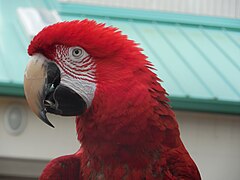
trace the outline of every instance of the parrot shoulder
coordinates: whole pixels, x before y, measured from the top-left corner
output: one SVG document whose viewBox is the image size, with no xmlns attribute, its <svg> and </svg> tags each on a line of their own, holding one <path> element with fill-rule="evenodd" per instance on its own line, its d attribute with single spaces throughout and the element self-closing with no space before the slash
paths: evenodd
<svg viewBox="0 0 240 180">
<path fill-rule="evenodd" d="M 163 174 L 165 175 L 166 179 L 170 178 L 171 179 L 175 179 L 194 180 L 201 180 L 201 178 L 200 174 L 196 165 L 185 148 L 183 144 L 182 143 L 179 147 L 175 148 L 174 148 L 163 154 L 162 153 L 162 158 L 160 163 L 162 168 Z"/>
<path fill-rule="evenodd" d="M 68 155 L 59 157 L 50 161 L 44 169 L 39 179 L 41 180 L 60 179 L 71 178 L 69 179 L 76 180 L 81 179 L 80 166 L 81 168 L 81 161 L 80 157 L 73 154 L 74 155 Z"/>
</svg>

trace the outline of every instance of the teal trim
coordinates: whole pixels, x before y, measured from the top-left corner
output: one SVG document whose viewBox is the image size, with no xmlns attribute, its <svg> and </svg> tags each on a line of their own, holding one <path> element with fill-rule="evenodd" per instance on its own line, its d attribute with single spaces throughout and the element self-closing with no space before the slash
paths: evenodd
<svg viewBox="0 0 240 180">
<path fill-rule="evenodd" d="M 167 13 L 156 11 L 139 10 L 133 9 L 116 8 L 110 7 L 105 7 L 79 4 L 63 3 L 59 3 L 59 13 L 64 15 L 68 14 L 71 15 L 76 14 L 107 17 L 127 19 L 139 20 L 144 21 L 153 21 L 171 23 L 175 23 L 193 25 L 197 26 L 201 25 L 220 28 L 240 29 L 240 19 L 223 18 L 204 16 L 189 15 L 183 14 L 171 13 Z"/>
<path fill-rule="evenodd" d="M 20 97 L 24 97 L 24 91 L 23 84 L 9 83 L 0 83 L 0 96 L 11 96 Z"/>
<path fill-rule="evenodd" d="M 240 102 L 223 101 L 203 99 L 187 98 L 174 97 L 170 97 L 170 105 L 176 110 L 199 111 L 197 112 L 208 112 L 212 113 L 212 112 L 216 113 L 229 114 L 240 115 Z"/>
</svg>

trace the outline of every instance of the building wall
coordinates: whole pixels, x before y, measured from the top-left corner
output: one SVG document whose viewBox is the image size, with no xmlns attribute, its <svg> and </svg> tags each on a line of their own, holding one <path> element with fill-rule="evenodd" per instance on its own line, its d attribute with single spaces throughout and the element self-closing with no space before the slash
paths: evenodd
<svg viewBox="0 0 240 180">
<path fill-rule="evenodd" d="M 131 8 L 151 10 L 156 10 L 172 12 L 183 13 L 193 14 L 200 15 L 219 16 L 221 17 L 240 18 L 240 0 L 183 0 L 185 1 L 179 0 L 124 0 L 113 0 L 115 1 L 109 0 L 61 0 L 59 1 L 66 2 L 76 2 L 89 4 L 118 7 Z"/>
<path fill-rule="evenodd" d="M 202 113 L 182 112 L 176 112 L 179 123 L 181 131 L 181 136 L 184 143 L 186 147 L 189 151 L 199 168 L 202 176 L 202 180 L 239 180 L 240 174 L 239 168 L 240 164 L 240 116 L 236 116 L 217 114 Z"/>
<path fill-rule="evenodd" d="M 38 176 L 47 162 L 51 159 L 66 154 L 70 154 L 75 152 L 79 148 L 79 144 L 76 139 L 75 125 L 74 118 L 61 118 L 57 116 L 50 115 L 49 118 L 55 126 L 54 129 L 47 126 L 39 120 L 33 114 L 28 108 L 24 99 L 8 98 L 0 98 L 0 180 L 3 175 L 9 175 L 30 177 L 34 177 Z M 240 162 L 240 116 L 189 112 L 177 111 L 176 113 L 180 127 L 182 139 L 186 147 L 198 166 L 203 180 L 238 180 L 240 176 L 240 170 L 239 172 Z M 22 133 L 17 135 L 13 135 L 8 133 L 5 126 L 6 122 L 5 118 L 11 108 L 16 105 L 23 108 L 27 120 L 26 127 Z"/>
<path fill-rule="evenodd" d="M 0 157 L 22 158 L 31 159 L 36 159 L 47 160 L 64 154 L 68 154 L 76 152 L 79 147 L 76 135 L 74 118 L 66 117 L 64 118 L 59 116 L 51 115 L 47 115 L 51 121 L 55 126 L 55 128 L 52 128 L 46 125 L 40 120 L 29 110 L 25 100 L 24 99 L 6 98 L 1 98 L 0 101 L 0 151 Z M 13 135 L 7 132 L 6 128 L 5 121 L 6 114 L 11 107 L 16 105 L 22 106 L 24 108 L 24 112 L 27 122 L 26 127 L 22 133 L 17 135 Z"/>
</svg>

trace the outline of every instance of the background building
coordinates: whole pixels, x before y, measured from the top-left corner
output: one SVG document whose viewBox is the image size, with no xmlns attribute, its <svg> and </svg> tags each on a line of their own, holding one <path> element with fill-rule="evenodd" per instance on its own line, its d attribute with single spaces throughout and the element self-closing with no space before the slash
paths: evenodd
<svg viewBox="0 0 240 180">
<path fill-rule="evenodd" d="M 60 20 L 66 20 L 90 18 L 111 25 L 117 26 L 132 39 L 138 42 L 157 69 L 158 76 L 164 80 L 163 85 L 170 94 L 171 103 L 176 113 L 181 129 L 181 136 L 188 150 L 198 166 L 204 180 L 238 180 L 240 175 L 239 169 L 240 165 L 240 63 L 240 0 L 188 0 L 184 1 L 172 0 L 165 1 L 149 0 L 128 1 L 122 0 L 111 1 L 109 0 L 93 1 L 88 0 L 34 1 L 29 0 L 17 1 L 0 0 L 0 132 L 0 179 L 36 179 L 47 162 L 51 159 L 62 155 L 74 153 L 79 147 L 76 137 L 74 118 L 67 118 L 51 115 L 49 117 L 56 128 L 52 129 L 43 124 L 29 109 L 24 98 L 23 87 L 23 76 L 25 67 L 28 60 L 27 47 L 32 37 L 44 26 Z"/>
</svg>

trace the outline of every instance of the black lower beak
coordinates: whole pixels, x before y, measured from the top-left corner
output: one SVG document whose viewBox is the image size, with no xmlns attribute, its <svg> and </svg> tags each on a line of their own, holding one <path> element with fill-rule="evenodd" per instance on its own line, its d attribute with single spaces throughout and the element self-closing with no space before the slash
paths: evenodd
<svg viewBox="0 0 240 180">
<path fill-rule="evenodd" d="M 80 115 L 85 111 L 87 106 L 86 105 L 85 101 L 83 100 L 81 96 L 79 96 L 76 92 L 69 88 L 65 86 L 60 84 L 61 85 L 58 85 L 54 91 L 49 93 L 46 97 L 44 103 L 47 112 L 59 115 L 66 116 L 73 116 Z"/>
</svg>

